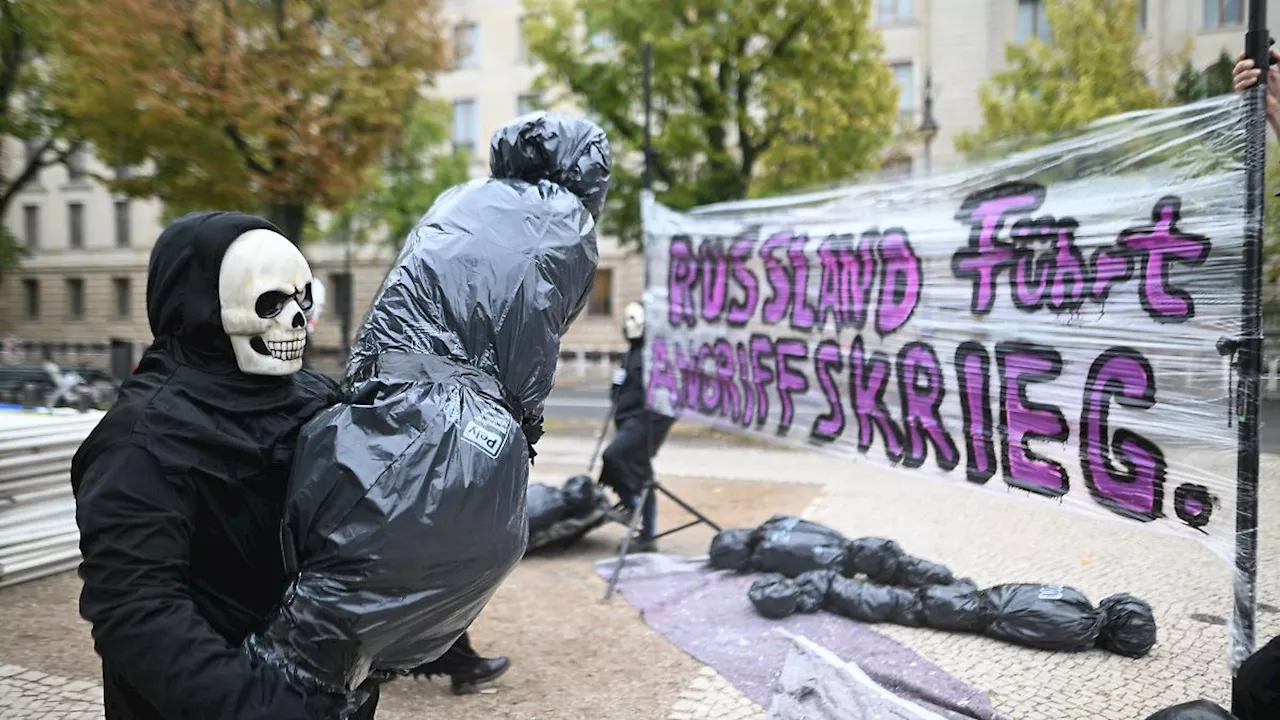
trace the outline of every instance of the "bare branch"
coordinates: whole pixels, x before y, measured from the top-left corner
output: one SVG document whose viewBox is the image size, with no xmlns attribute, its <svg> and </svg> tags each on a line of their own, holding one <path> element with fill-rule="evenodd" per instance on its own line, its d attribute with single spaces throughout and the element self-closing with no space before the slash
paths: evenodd
<svg viewBox="0 0 1280 720">
<path fill-rule="evenodd" d="M 248 168 L 253 172 L 266 176 L 270 175 L 271 171 L 264 165 L 254 157 L 254 151 L 241 135 L 234 125 L 228 123 L 224 128 L 224 134 L 228 137 L 244 159 Z"/>
</svg>

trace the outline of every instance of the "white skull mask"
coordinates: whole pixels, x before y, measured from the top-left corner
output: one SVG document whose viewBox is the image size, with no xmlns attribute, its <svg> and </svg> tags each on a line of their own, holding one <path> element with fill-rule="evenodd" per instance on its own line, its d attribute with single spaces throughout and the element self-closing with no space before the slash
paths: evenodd
<svg viewBox="0 0 1280 720">
<path fill-rule="evenodd" d="M 639 302 L 631 302 L 626 306 L 624 315 L 623 330 L 624 337 L 628 340 L 638 340 L 644 336 L 645 328 L 645 307 Z"/>
<path fill-rule="evenodd" d="M 276 232 L 265 229 L 255 229 L 242 234 L 231 243 L 222 259 L 219 280 L 222 326 L 230 340 L 239 369 L 246 374 L 281 376 L 295 373 L 301 369 L 306 339 L 306 314 L 312 306 L 311 271 L 305 258 L 291 242 Z"/>
</svg>

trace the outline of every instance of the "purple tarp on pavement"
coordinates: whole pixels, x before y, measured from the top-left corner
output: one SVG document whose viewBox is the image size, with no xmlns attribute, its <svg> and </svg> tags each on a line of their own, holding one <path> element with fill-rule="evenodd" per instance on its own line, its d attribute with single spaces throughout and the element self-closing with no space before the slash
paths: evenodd
<svg viewBox="0 0 1280 720">
<path fill-rule="evenodd" d="M 663 636 L 702 663 L 712 667 L 748 697 L 765 708 L 770 706 L 775 684 L 792 644 L 776 630 L 780 627 L 826 647 L 845 662 L 854 662 L 872 679 L 895 694 L 949 719 L 1009 720 L 992 706 L 986 693 L 962 683 L 910 649 L 860 623 L 825 612 L 792 616 L 779 622 L 758 616 L 746 596 L 754 576 L 709 569 L 704 558 L 682 558 L 648 553 L 627 558 L 617 590 L 641 612 L 646 622 Z M 613 570 L 615 559 L 597 562 L 597 572 L 607 580 Z"/>
</svg>

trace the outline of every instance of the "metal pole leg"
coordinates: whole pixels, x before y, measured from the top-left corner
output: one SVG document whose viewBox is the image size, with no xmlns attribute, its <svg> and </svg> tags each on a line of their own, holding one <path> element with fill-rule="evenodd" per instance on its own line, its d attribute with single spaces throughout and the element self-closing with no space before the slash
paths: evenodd
<svg viewBox="0 0 1280 720">
<path fill-rule="evenodd" d="M 607 602 L 611 600 L 620 577 L 620 574 L 627 557 L 627 553 L 632 539 L 635 535 L 643 514 L 643 508 L 653 490 L 651 485 L 646 485 L 641 491 L 632 514 L 627 534 L 623 539 L 615 566 L 612 573 L 603 599 Z"/>
</svg>

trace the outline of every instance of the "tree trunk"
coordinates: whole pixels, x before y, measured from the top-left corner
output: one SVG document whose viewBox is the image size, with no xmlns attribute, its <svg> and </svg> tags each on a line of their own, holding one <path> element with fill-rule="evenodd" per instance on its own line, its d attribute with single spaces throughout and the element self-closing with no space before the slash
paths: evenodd
<svg viewBox="0 0 1280 720">
<path fill-rule="evenodd" d="M 279 228 L 284 236 L 296 245 L 301 245 L 303 241 L 306 211 L 306 206 L 298 204 L 269 204 L 266 210 L 266 218 Z"/>
</svg>

